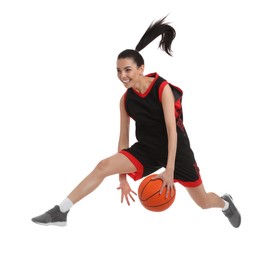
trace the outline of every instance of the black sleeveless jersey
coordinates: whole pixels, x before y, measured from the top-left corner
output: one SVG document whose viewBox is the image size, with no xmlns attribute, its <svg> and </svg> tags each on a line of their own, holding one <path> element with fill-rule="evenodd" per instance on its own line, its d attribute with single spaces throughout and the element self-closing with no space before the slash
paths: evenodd
<svg viewBox="0 0 275 260">
<path fill-rule="evenodd" d="M 153 73 L 146 76 L 155 78 L 154 79 L 148 88 L 146 92 L 142 94 L 131 88 L 127 90 L 124 96 L 126 110 L 129 116 L 135 121 L 136 127 L 136 136 L 137 140 L 152 151 L 159 149 L 167 148 L 168 141 L 167 132 L 164 116 L 162 105 L 162 93 L 165 86 L 169 84 L 173 92 L 175 99 L 175 118 L 177 125 L 178 136 L 186 133 L 185 132 L 182 120 L 182 111 L 181 102 L 183 93 L 181 89 L 169 83 L 156 73 Z"/>
<path fill-rule="evenodd" d="M 202 183 L 198 167 L 192 149 L 191 150 L 189 139 L 183 124 L 182 107 L 181 102 L 183 93 L 181 89 L 169 83 L 155 72 L 146 76 L 153 77 L 153 81 L 143 95 L 132 88 L 128 89 L 124 95 L 125 107 L 128 114 L 136 123 L 136 134 L 137 142 L 130 147 L 119 151 L 123 154 L 136 166 L 137 171 L 129 174 L 135 181 L 154 172 L 167 165 L 168 153 L 168 138 L 162 105 L 162 95 L 164 88 L 167 84 L 171 87 L 175 100 L 175 119 L 177 127 L 177 148 L 175 162 L 174 181 L 178 182 L 187 187 L 196 187 Z"/>
</svg>

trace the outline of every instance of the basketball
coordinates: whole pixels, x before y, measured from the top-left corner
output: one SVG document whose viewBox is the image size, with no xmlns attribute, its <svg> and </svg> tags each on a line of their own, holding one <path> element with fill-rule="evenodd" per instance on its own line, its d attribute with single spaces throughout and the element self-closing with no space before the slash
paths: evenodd
<svg viewBox="0 0 275 260">
<path fill-rule="evenodd" d="M 158 175 L 157 174 L 153 174 L 148 176 L 143 179 L 139 186 L 138 191 L 138 196 L 141 203 L 146 209 L 151 211 L 158 212 L 163 211 L 169 208 L 173 203 L 175 199 L 176 194 L 176 190 L 174 188 L 171 193 L 170 191 L 167 198 L 165 197 L 166 195 L 166 186 L 163 190 L 162 194 L 159 193 L 162 186 L 162 182 L 164 182 L 160 179 L 151 179 Z"/>
</svg>

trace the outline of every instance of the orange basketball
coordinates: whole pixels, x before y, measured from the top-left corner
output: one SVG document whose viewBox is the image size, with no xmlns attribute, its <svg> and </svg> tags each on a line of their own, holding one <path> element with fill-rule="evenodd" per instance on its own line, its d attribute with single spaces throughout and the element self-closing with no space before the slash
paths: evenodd
<svg viewBox="0 0 275 260">
<path fill-rule="evenodd" d="M 159 194 L 162 184 L 163 181 L 160 179 L 151 179 L 158 175 L 157 174 L 153 174 L 148 176 L 143 179 L 139 186 L 138 191 L 138 196 L 141 203 L 147 210 L 158 212 L 163 211 L 169 208 L 173 203 L 175 199 L 176 193 L 175 189 L 172 190 L 172 195 L 170 191 L 167 198 L 165 198 L 166 194 L 166 186 L 164 189 L 162 193 L 163 194 Z"/>
</svg>

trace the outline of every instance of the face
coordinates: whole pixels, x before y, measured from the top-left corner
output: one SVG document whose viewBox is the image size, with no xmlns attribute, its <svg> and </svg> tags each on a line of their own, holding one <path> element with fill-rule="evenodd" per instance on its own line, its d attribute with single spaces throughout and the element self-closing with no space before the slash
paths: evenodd
<svg viewBox="0 0 275 260">
<path fill-rule="evenodd" d="M 143 74 L 144 66 L 137 67 L 137 65 L 132 58 L 124 58 L 122 59 L 118 59 L 117 62 L 117 75 L 119 79 L 124 85 L 126 88 L 130 88 L 136 86 L 134 85 L 138 84 L 140 79 Z"/>
</svg>

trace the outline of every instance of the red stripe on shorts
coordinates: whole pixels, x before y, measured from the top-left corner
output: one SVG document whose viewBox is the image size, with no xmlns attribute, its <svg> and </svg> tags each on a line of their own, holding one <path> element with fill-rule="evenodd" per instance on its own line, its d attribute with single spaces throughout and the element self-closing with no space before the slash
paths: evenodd
<svg viewBox="0 0 275 260">
<path fill-rule="evenodd" d="M 136 158 L 130 153 L 124 150 L 120 150 L 122 151 L 118 152 L 124 155 L 133 163 L 137 170 L 137 171 L 132 173 L 128 173 L 128 175 L 136 181 L 137 180 L 141 179 L 143 175 L 144 169 L 143 165 L 140 162 L 137 158 Z"/>
<path fill-rule="evenodd" d="M 196 187 L 202 184 L 202 181 L 200 177 L 198 180 L 191 182 L 187 182 L 180 180 L 174 179 L 174 182 L 178 182 L 179 183 L 185 187 Z"/>
</svg>

